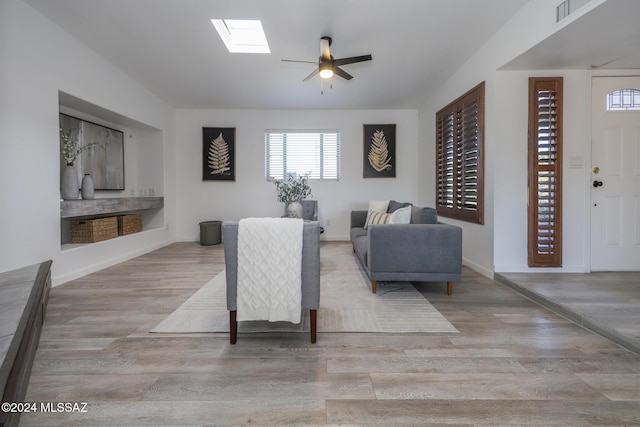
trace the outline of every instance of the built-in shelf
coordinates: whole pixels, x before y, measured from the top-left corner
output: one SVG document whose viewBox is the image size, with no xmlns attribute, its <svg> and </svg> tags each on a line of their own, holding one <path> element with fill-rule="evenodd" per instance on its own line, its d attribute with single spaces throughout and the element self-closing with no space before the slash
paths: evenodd
<svg viewBox="0 0 640 427">
<path fill-rule="evenodd" d="M 132 212 L 163 208 L 164 204 L 164 197 L 129 197 L 127 198 L 105 198 L 89 200 L 66 200 L 60 202 L 60 213 L 61 219 L 66 219 L 105 215 L 126 212 Z"/>
</svg>

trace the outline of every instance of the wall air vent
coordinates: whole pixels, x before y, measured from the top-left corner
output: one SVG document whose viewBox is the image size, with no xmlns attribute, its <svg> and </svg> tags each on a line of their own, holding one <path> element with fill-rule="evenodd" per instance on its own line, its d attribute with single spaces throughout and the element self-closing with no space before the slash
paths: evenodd
<svg viewBox="0 0 640 427">
<path fill-rule="evenodd" d="M 565 0 L 556 7 L 556 23 L 561 21 L 584 6 L 592 0 Z"/>
</svg>

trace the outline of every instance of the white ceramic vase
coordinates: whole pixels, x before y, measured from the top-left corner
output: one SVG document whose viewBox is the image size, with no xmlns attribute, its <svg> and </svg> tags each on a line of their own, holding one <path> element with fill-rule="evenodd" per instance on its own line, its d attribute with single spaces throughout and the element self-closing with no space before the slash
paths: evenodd
<svg viewBox="0 0 640 427">
<path fill-rule="evenodd" d="M 286 208 L 286 213 L 287 217 L 294 218 L 303 218 L 303 207 L 301 203 L 299 202 L 295 201 L 293 202 L 289 202 Z"/>
<path fill-rule="evenodd" d="M 80 191 L 79 190 L 80 186 L 78 180 L 76 169 L 74 165 L 66 165 L 63 171 L 61 179 L 61 197 L 65 200 L 74 200 L 78 199 Z"/>
</svg>

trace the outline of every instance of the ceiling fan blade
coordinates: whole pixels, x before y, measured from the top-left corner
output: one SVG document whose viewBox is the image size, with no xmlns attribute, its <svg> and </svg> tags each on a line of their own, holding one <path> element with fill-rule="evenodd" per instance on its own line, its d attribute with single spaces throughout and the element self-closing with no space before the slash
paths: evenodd
<svg viewBox="0 0 640 427">
<path fill-rule="evenodd" d="M 354 63 L 367 61 L 372 60 L 372 56 L 370 55 L 364 55 L 360 56 L 352 57 L 338 59 L 334 60 L 334 65 L 338 66 L 343 65 Z"/>
<path fill-rule="evenodd" d="M 295 60 L 283 59 L 280 61 L 285 62 L 303 63 L 317 64 L 319 62 L 315 61 L 311 61 Z"/>
<path fill-rule="evenodd" d="M 319 69 L 317 69 L 315 70 L 304 79 L 303 82 L 306 81 L 310 80 L 313 76 L 314 77 L 317 73 L 318 75 Z"/>
<path fill-rule="evenodd" d="M 332 41 L 330 37 L 325 37 L 320 38 L 320 56 L 323 60 L 330 61 L 331 59 L 330 49 L 331 41 Z"/>
<path fill-rule="evenodd" d="M 349 74 L 336 66 L 333 67 L 334 74 L 339 76 L 347 80 L 350 80 L 354 77 Z"/>
</svg>

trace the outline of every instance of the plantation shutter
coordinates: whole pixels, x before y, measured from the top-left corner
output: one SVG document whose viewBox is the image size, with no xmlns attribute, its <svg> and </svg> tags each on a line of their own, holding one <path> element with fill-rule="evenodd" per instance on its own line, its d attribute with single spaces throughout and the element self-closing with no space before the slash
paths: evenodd
<svg viewBox="0 0 640 427">
<path fill-rule="evenodd" d="M 339 180 L 340 133 L 336 131 L 280 131 L 270 130 L 265 133 L 265 157 L 266 161 L 265 174 L 267 180 L 281 180 L 290 175 L 299 176 L 308 174 L 310 179 L 327 180 Z"/>
<path fill-rule="evenodd" d="M 528 242 L 528 266 L 533 267 L 560 267 L 562 263 L 562 205 L 561 201 L 562 161 L 562 77 L 556 78 L 529 78 L 529 175 Z"/>
<path fill-rule="evenodd" d="M 483 147 L 484 107 L 484 83 L 482 83 L 452 103 L 440 110 L 436 115 L 436 206 L 438 214 L 443 216 L 483 224 Z"/>
</svg>

